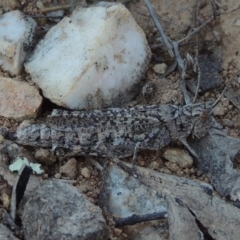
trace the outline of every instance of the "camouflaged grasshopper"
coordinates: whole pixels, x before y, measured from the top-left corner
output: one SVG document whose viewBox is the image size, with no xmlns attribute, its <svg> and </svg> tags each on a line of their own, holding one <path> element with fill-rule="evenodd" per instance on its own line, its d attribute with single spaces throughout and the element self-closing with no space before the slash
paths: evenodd
<svg viewBox="0 0 240 240">
<path fill-rule="evenodd" d="M 212 106 L 208 103 L 198 103 L 184 106 L 170 105 L 161 105 L 139 106 L 128 108 L 110 108 L 102 110 L 80 111 L 53 110 L 52 114 L 46 117 L 45 121 L 29 125 L 18 129 L 11 137 L 16 143 L 28 146 L 50 148 L 54 150 L 57 148 L 63 148 L 73 155 L 81 155 L 106 156 L 106 151 L 102 151 L 100 145 L 104 146 L 110 156 L 120 158 L 133 155 L 137 151 L 146 149 L 153 150 L 158 150 L 169 144 L 173 140 L 179 140 L 195 155 L 194 151 L 189 146 L 186 139 L 190 136 L 200 138 L 206 134 L 212 126 L 213 118 L 208 113 Z M 11 135 L 5 134 L 6 138 Z"/>
</svg>

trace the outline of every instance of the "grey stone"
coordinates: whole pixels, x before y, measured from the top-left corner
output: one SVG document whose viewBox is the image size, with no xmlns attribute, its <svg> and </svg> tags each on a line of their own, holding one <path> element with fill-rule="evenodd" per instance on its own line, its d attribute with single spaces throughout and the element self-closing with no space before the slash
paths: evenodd
<svg viewBox="0 0 240 240">
<path fill-rule="evenodd" d="M 55 240 L 72 239 L 70 240 L 86 239 L 90 240 L 107 239 L 108 233 L 105 219 L 103 218 L 101 209 L 87 200 L 87 198 L 74 187 L 58 180 L 47 180 L 37 188 L 31 198 L 27 202 L 24 208 L 22 219 L 24 236 L 26 240 L 35 239 L 48 239 Z"/>
<path fill-rule="evenodd" d="M 19 238 L 16 238 L 13 234 L 7 227 L 2 224 L 0 224 L 0 239 L 5 240 L 16 240 Z"/>
</svg>

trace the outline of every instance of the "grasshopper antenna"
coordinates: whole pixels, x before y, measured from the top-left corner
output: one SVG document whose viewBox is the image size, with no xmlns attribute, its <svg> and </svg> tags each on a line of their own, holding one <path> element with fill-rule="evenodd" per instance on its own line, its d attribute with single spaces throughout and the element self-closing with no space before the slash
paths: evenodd
<svg viewBox="0 0 240 240">
<path fill-rule="evenodd" d="M 234 78 L 240 74 L 240 70 L 238 70 L 230 79 L 228 83 L 225 87 L 221 94 L 220 95 L 212 105 L 210 108 L 210 110 L 208 114 L 209 115 L 213 112 L 216 106 L 220 101 L 220 100 L 229 86 L 231 82 L 232 82 Z"/>
</svg>

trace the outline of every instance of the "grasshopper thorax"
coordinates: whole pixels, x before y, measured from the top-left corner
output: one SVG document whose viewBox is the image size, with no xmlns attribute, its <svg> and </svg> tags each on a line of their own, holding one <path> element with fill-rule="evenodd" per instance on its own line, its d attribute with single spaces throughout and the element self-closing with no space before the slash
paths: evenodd
<svg viewBox="0 0 240 240">
<path fill-rule="evenodd" d="M 213 119 L 211 114 L 212 106 L 210 103 L 198 103 L 192 105 L 191 124 L 192 122 L 192 136 L 195 137 L 200 138 L 207 134 L 211 128 L 213 123 Z"/>
</svg>

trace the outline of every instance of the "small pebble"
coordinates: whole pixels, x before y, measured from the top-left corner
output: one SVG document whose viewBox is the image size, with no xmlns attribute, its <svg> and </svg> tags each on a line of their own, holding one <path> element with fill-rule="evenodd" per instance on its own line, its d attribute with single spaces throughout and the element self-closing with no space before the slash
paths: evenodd
<svg viewBox="0 0 240 240">
<path fill-rule="evenodd" d="M 140 159 L 139 164 L 142 168 L 145 164 L 146 163 L 142 160 L 141 161 Z"/>
<path fill-rule="evenodd" d="M 168 174 L 172 174 L 172 173 L 169 169 L 165 168 L 163 168 L 162 171 L 163 173 Z"/>
<path fill-rule="evenodd" d="M 90 172 L 88 168 L 84 167 L 81 171 L 81 173 L 85 178 L 89 178 L 90 176 Z"/>
<path fill-rule="evenodd" d="M 174 173 L 175 173 L 179 170 L 179 166 L 175 163 L 167 162 L 166 165 L 168 169 Z"/>
<path fill-rule="evenodd" d="M 73 179 L 76 177 L 77 171 L 77 162 L 75 158 L 70 158 L 72 159 L 69 159 L 67 163 L 64 166 L 60 167 L 60 173 L 61 173 L 65 176 L 70 178 Z"/>
<path fill-rule="evenodd" d="M 118 237 L 122 234 L 122 229 L 117 228 L 113 228 L 115 229 L 113 230 L 115 235 Z"/>
<path fill-rule="evenodd" d="M 4 140 L 4 138 L 0 133 L 0 144 L 2 144 Z"/>
<path fill-rule="evenodd" d="M 35 158 L 39 161 L 46 164 L 47 165 L 52 165 L 56 162 L 56 158 L 53 154 L 53 153 L 46 149 L 43 149 L 41 148 L 37 150 L 35 154 Z"/>
<path fill-rule="evenodd" d="M 222 100 L 222 103 L 224 107 L 227 107 L 229 104 L 229 100 L 225 98 L 225 99 Z"/>
<path fill-rule="evenodd" d="M 167 68 L 167 65 L 164 63 L 160 63 L 162 64 L 158 64 L 154 65 L 153 69 L 155 73 L 162 74 L 164 74 Z"/>
<path fill-rule="evenodd" d="M 225 113 L 224 107 L 222 103 L 220 103 L 214 108 L 213 112 L 213 115 L 216 116 L 223 116 Z"/>
<path fill-rule="evenodd" d="M 184 172 L 183 174 L 183 171 L 179 170 L 175 173 L 179 176 L 183 176 Z"/>
<path fill-rule="evenodd" d="M 157 169 L 159 167 L 159 163 L 155 161 L 154 161 L 150 163 L 149 168 L 152 169 Z"/>
<path fill-rule="evenodd" d="M 43 9 L 44 7 L 44 5 L 42 1 L 37 1 L 36 3 L 36 7 L 39 9 Z"/>
<path fill-rule="evenodd" d="M 167 149 L 164 153 L 163 155 L 165 159 L 166 159 L 170 162 L 178 164 L 180 167 L 185 168 L 190 168 L 192 166 L 193 162 L 193 160 L 191 156 L 186 151 L 179 149 Z"/>
<path fill-rule="evenodd" d="M 229 119 L 224 119 L 223 121 L 224 125 L 226 125 L 228 127 L 233 127 L 234 125 L 233 121 Z"/>
<path fill-rule="evenodd" d="M 7 209 L 9 208 L 10 202 L 10 197 L 5 193 L 2 194 L 3 207 Z"/>
<path fill-rule="evenodd" d="M 61 174 L 59 173 L 57 173 L 53 176 L 57 179 L 60 179 L 61 178 Z"/>
</svg>

